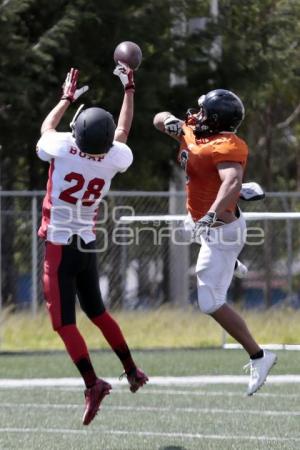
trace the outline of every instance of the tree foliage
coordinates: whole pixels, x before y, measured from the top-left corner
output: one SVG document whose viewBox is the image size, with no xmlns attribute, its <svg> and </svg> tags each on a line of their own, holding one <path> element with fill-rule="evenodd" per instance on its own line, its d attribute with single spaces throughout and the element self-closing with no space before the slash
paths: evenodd
<svg viewBox="0 0 300 450">
<path fill-rule="evenodd" d="M 34 150 L 42 120 L 59 98 L 61 85 L 70 66 L 77 67 L 81 70 L 80 82 L 89 84 L 91 89 L 84 100 L 87 105 L 100 105 L 111 111 L 117 119 L 122 96 L 121 84 L 113 75 L 113 49 L 122 40 L 133 40 L 141 46 L 144 56 L 143 64 L 136 75 L 137 90 L 134 122 L 129 142 L 135 153 L 133 168 L 117 180 L 112 187 L 130 189 L 166 189 L 172 173 L 175 147 L 170 140 L 157 132 L 152 125 L 153 115 L 160 110 L 169 110 L 183 116 L 187 108 L 196 105 L 196 100 L 202 93 L 217 87 L 232 89 L 242 97 L 246 106 L 246 119 L 240 131 L 250 144 L 251 150 L 248 177 L 262 182 L 269 189 L 294 189 L 300 185 L 300 165 L 298 160 L 300 128 L 297 123 L 300 85 L 299 49 L 300 5 L 297 0 L 257 0 L 249 1 L 219 0 L 219 16 L 210 16 L 210 0 L 166 0 L 162 2 L 158 0 L 116 0 L 112 3 L 93 0 L 2 0 L 0 7 L 0 132 L 2 178 L 2 188 L 33 189 L 44 188 L 46 167 L 36 158 Z M 170 72 L 186 76 L 186 84 L 170 85 Z M 62 129 L 66 128 L 74 111 L 73 106 L 64 119 Z M 191 26 L 196 17 L 201 19 L 197 28 Z"/>
</svg>

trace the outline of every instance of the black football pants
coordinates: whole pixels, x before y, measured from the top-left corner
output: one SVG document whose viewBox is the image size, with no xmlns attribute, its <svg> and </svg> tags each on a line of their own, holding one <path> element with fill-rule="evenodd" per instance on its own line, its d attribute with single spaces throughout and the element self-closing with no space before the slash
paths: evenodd
<svg viewBox="0 0 300 450">
<path fill-rule="evenodd" d="M 44 271 L 43 278 L 44 292 L 53 327 L 55 331 L 63 326 L 76 323 L 75 304 L 77 295 L 82 309 L 87 315 L 91 319 L 103 313 L 105 309 L 99 286 L 99 279 L 95 246 L 95 241 L 87 244 L 78 236 L 74 234 L 70 244 L 66 245 L 53 244 L 47 240 L 45 244 Z"/>
</svg>

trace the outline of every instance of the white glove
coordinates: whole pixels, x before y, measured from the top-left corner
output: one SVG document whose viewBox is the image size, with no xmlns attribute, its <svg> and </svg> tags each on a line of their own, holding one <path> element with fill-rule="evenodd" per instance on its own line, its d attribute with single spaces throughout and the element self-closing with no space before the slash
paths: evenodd
<svg viewBox="0 0 300 450">
<path fill-rule="evenodd" d="M 119 61 L 113 72 L 113 74 L 119 77 L 123 85 L 125 90 L 131 89 L 134 90 L 135 88 L 134 78 L 133 71 L 130 67 L 123 63 Z"/>
<path fill-rule="evenodd" d="M 89 86 L 86 85 L 78 89 L 76 89 L 74 96 L 74 101 L 75 101 L 82 95 L 89 90 Z"/>
<path fill-rule="evenodd" d="M 181 136 L 183 133 L 182 126 L 184 122 L 181 120 L 172 115 L 170 115 L 164 120 L 164 124 L 165 130 L 168 134 L 175 136 Z"/>
<path fill-rule="evenodd" d="M 79 71 L 77 69 L 71 68 L 69 72 L 68 73 L 63 86 L 63 90 L 61 99 L 70 101 L 70 103 L 72 103 L 78 99 L 84 93 L 89 90 L 89 86 L 84 86 L 78 89 L 77 88 L 77 83 L 79 75 Z"/>
</svg>

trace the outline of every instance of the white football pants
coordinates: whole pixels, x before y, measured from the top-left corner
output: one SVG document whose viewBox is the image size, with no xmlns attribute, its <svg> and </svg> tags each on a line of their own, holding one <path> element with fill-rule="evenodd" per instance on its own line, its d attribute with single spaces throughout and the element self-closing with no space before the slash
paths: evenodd
<svg viewBox="0 0 300 450">
<path fill-rule="evenodd" d="M 201 236 L 201 246 L 197 261 L 196 268 L 198 295 L 198 301 L 200 309 L 203 313 L 210 314 L 214 312 L 222 306 L 226 301 L 226 297 L 228 289 L 232 280 L 236 260 L 246 241 L 246 223 L 241 211 L 240 216 L 234 222 L 209 229 L 207 234 Z"/>
</svg>

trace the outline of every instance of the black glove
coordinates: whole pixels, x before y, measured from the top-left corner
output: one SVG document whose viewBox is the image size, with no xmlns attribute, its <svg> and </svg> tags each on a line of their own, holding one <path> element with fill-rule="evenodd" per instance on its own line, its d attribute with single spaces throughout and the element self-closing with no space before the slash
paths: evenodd
<svg viewBox="0 0 300 450">
<path fill-rule="evenodd" d="M 201 219 L 199 219 L 196 223 L 195 221 L 195 226 L 193 232 L 193 240 L 198 241 L 200 240 L 201 235 L 207 232 L 208 228 L 209 228 L 217 221 L 217 217 L 215 212 L 208 211 Z"/>
</svg>

